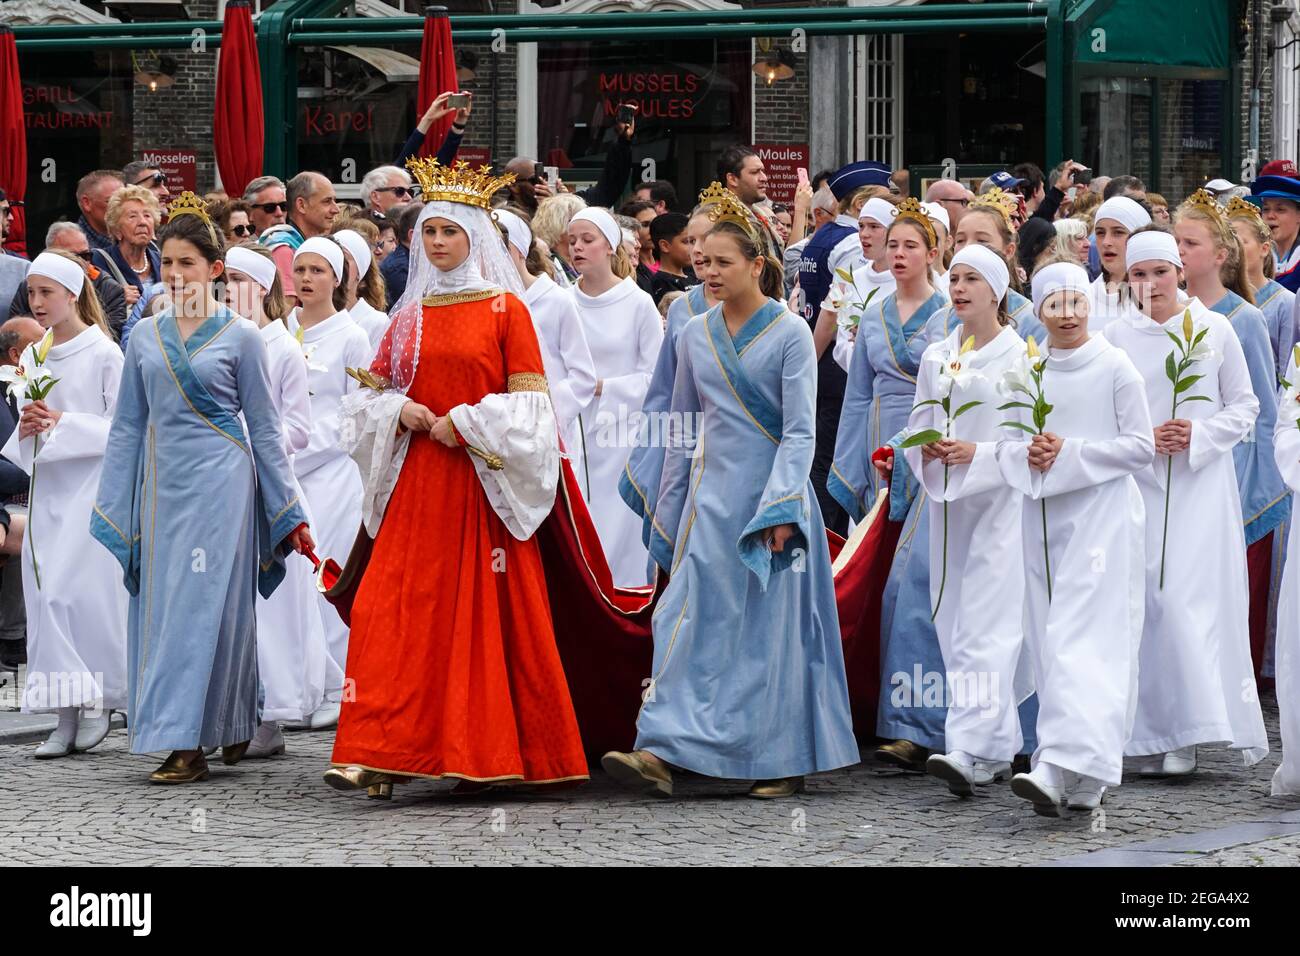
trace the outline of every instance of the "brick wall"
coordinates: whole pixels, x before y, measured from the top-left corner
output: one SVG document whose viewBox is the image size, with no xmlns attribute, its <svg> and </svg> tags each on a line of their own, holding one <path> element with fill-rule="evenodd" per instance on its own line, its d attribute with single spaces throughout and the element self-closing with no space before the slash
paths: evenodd
<svg viewBox="0 0 1300 956">
<path fill-rule="evenodd" d="M 503 164 L 515 156 L 517 151 L 516 140 L 517 125 L 516 108 L 518 89 L 517 73 L 518 65 L 517 45 L 509 44 L 502 52 L 494 53 L 488 44 L 458 44 L 457 49 L 471 52 L 477 56 L 476 77 L 463 86 L 466 90 L 474 93 L 477 108 L 472 117 L 463 143 L 467 146 L 488 149 L 492 148 L 492 115 L 487 108 L 493 101 L 492 92 L 494 63 L 496 74 L 495 118 L 497 123 L 493 161 Z M 514 14 L 519 6 L 517 0 L 497 0 L 496 7 L 498 13 L 505 15 Z"/>
<path fill-rule="evenodd" d="M 139 159 L 145 149 L 195 151 L 197 163 L 197 191 L 201 194 L 215 187 L 215 162 L 212 138 L 212 122 L 217 66 L 216 47 L 209 47 L 206 52 L 194 53 L 188 49 L 160 51 L 178 61 L 178 70 L 175 85 L 152 92 L 138 84 L 133 87 L 133 159 Z M 217 0 L 185 0 L 184 6 L 189 20 L 216 20 Z"/>
<path fill-rule="evenodd" d="M 770 86 L 761 78 L 752 75 L 754 102 L 754 142 L 783 144 L 788 143 L 807 143 L 809 139 L 809 73 L 812 56 L 806 43 L 804 51 L 793 54 L 795 75 L 791 79 L 775 80 Z M 773 50 L 781 49 L 790 50 L 793 42 L 789 37 L 775 40 Z M 760 55 L 756 48 L 755 56 Z"/>
</svg>

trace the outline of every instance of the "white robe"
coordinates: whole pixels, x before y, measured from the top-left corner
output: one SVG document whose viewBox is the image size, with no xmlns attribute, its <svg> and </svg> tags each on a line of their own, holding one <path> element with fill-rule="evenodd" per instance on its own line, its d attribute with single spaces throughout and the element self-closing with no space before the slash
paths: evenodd
<svg viewBox="0 0 1300 956">
<path fill-rule="evenodd" d="M 940 602 L 935 624 L 947 675 L 949 702 L 945 726 L 946 748 L 988 761 L 1009 762 L 1024 744 L 1017 712 L 1018 697 L 1016 676 L 1023 642 L 1022 611 L 1024 580 L 1021 532 L 1022 493 L 1004 482 L 997 462 L 996 443 L 1010 436 L 999 425 L 1009 417 L 997 408 L 1007 400 L 996 390 L 1003 373 L 1025 353 L 1026 345 L 1010 325 L 979 350 L 962 357 L 983 376 L 953 391 L 950 406 L 954 412 L 970 401 L 982 402 L 955 420 L 950 436 L 978 444 L 973 462 L 950 467 L 945 488 L 945 466 L 939 461 L 925 461 L 920 447 L 905 449 L 907 463 L 929 497 L 931 606 Z M 920 365 L 915 407 L 907 424 L 911 433 L 930 428 L 944 431 L 946 415 L 938 405 L 919 406 L 922 401 L 943 398 L 948 387 L 939 385 L 940 356 L 958 351 L 963 333 L 960 325 L 949 336 L 927 347 Z M 947 503 L 947 573 L 944 577 L 945 499 Z"/>
<path fill-rule="evenodd" d="M 664 336 L 662 320 L 652 299 L 629 277 L 595 298 L 574 287 L 572 292 L 602 391 L 581 412 L 582 468 L 575 464 L 575 473 L 584 492 L 616 586 L 635 587 L 648 584 L 648 552 L 642 541 L 642 520 L 622 500 L 617 486 L 638 435 L 637 421 Z"/>
<path fill-rule="evenodd" d="M 318 708 L 323 700 L 327 657 L 325 636 L 312 566 L 306 557 L 292 552 L 285 558 L 286 576 L 269 599 L 259 596 L 256 603 L 258 668 L 264 690 L 263 721 L 300 720 Z M 281 419 L 286 454 L 292 464 L 294 455 L 307 447 L 311 433 L 311 411 L 306 363 L 299 346 L 283 322 L 273 321 L 260 329 L 268 352 L 268 374 L 272 398 Z M 300 485 L 296 491 L 314 534 L 317 530 Z"/>
<path fill-rule="evenodd" d="M 390 319 L 387 313 L 376 309 L 363 299 L 359 299 L 349 311 L 349 315 L 366 333 L 373 350 L 377 349 L 380 342 L 390 323 Z"/>
<path fill-rule="evenodd" d="M 1300 796 L 1300 523 L 1293 519 L 1290 524 L 1285 562 L 1279 596 L 1275 651 L 1276 695 L 1278 701 L 1282 759 L 1272 778 L 1271 792 L 1273 796 Z M 1300 426 L 1279 416 L 1275 427 L 1274 444 L 1275 459 L 1283 479 L 1292 490 L 1300 490 Z M 1300 373 L 1292 356 L 1283 377 L 1294 385 L 1300 381 Z"/>
<path fill-rule="evenodd" d="M 123 351 L 95 325 L 50 349 L 44 365 L 58 380 L 44 401 L 62 414 L 54 428 L 20 441 L 16 424 L 1 453 L 31 475 L 37 436 L 40 450 L 35 452 L 35 476 L 21 561 L 27 624 L 28 667 L 22 706 L 24 713 L 50 712 L 67 707 L 122 709 L 127 706 L 127 658 L 126 631 L 128 598 L 115 557 L 91 539 L 90 524 L 123 366 Z M 21 357 L 25 369 L 34 369 L 34 350 L 30 346 Z M 39 589 L 33 564 L 33 547 L 40 577 Z M 29 402 L 19 397 L 19 411 Z"/>
<path fill-rule="evenodd" d="M 550 395 L 550 399 L 565 448 L 571 453 L 582 441 L 576 431 L 578 414 L 592 402 L 597 377 L 593 360 L 572 296 L 547 276 L 539 276 L 523 294 L 523 300 L 529 310 L 536 330 Z"/>
<path fill-rule="evenodd" d="M 1022 512 L 1027 612 L 1025 643 L 1039 702 L 1034 766 L 1043 761 L 1114 787 L 1121 783 L 1123 754 L 1134 713 L 1146 583 L 1144 505 L 1134 474 L 1149 468 L 1156 454 L 1144 381 L 1125 353 L 1096 333 L 1083 345 L 1071 351 L 1049 350 L 1043 377 L 1044 398 L 1053 406 L 1044 429 L 1064 439 L 1057 458 L 1045 474 L 1028 466 L 1029 435 L 998 445 L 999 462 L 1008 480 L 1026 493 Z M 1049 604 L 1044 553 L 1044 502 L 1052 586 Z M 1020 420 L 1033 427 L 1027 410 Z"/>
<path fill-rule="evenodd" d="M 311 529 L 319 559 L 334 558 L 340 565 L 344 564 L 361 524 L 362 480 L 356 464 L 340 445 L 340 404 L 344 396 L 356 390 L 358 383 L 344 372 L 346 367 L 368 366 L 373 350 L 365 331 L 345 312 L 339 312 L 304 332 L 302 347 L 311 352 L 308 370 L 312 425 L 308 446 L 296 454 L 293 467 L 315 522 Z M 349 630 L 333 606 L 318 594 L 316 602 L 324 629 L 328 651 L 325 687 L 327 699 L 336 700 L 343 687 Z M 296 308 L 286 319 L 291 334 L 299 328 Z"/>
<path fill-rule="evenodd" d="M 1248 628 L 1248 592 L 1245 544 L 1232 450 L 1251 430 L 1259 409 L 1242 349 L 1229 321 L 1192 298 L 1187 302 L 1196 328 L 1210 327 L 1205 342 L 1215 354 L 1196 363 L 1188 374 L 1204 374 L 1186 393 L 1211 399 L 1181 404 L 1176 417 L 1192 421 L 1190 449 L 1173 457 L 1164 586 L 1160 587 L 1168 456 L 1157 455 L 1151 467 L 1137 474 L 1146 510 L 1147 590 L 1135 721 L 1125 753 L 1134 756 L 1161 754 L 1195 745 L 1222 745 L 1242 751 L 1247 766 L 1266 756 L 1268 745 L 1253 675 Z M 1170 420 L 1173 392 L 1164 367 L 1174 347 L 1165 330 L 1181 335 L 1182 311 L 1161 326 L 1133 308 L 1106 326 L 1104 336 L 1125 351 L 1144 379 L 1153 426 Z"/>
<path fill-rule="evenodd" d="M 1090 288 L 1089 330 L 1093 335 L 1100 334 L 1105 327 L 1126 311 L 1126 307 L 1121 301 L 1121 293 L 1108 291 L 1106 278 L 1104 273 L 1092 282 Z"/>
<path fill-rule="evenodd" d="M 850 270 L 855 282 L 852 286 L 834 273 L 831 293 L 823 303 L 822 309 L 835 311 L 830 302 L 845 299 L 858 302 L 874 289 L 875 293 L 871 300 L 872 304 L 877 304 L 896 290 L 896 280 L 891 269 L 876 272 L 873 263 L 862 261 L 860 255 L 858 264 Z M 849 316 L 836 314 L 841 321 L 837 326 L 833 352 L 834 361 L 847 372 L 853 355 L 856 330 L 850 330 L 841 323 Z"/>
</svg>

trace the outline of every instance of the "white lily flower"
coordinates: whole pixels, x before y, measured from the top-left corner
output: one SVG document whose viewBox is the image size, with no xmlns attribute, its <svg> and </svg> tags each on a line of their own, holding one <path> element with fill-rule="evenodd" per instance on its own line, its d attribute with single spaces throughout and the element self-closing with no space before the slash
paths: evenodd
<svg viewBox="0 0 1300 956">
<path fill-rule="evenodd" d="M 1279 400 L 1278 411 L 1279 418 L 1290 423 L 1300 423 L 1300 385 L 1292 385 L 1286 389 Z"/>
<path fill-rule="evenodd" d="M 10 396 L 16 399 L 27 396 L 33 388 L 38 387 L 44 382 L 53 379 L 53 375 L 48 368 L 38 365 L 29 372 L 21 365 L 0 367 L 0 382 L 5 384 Z"/>
<path fill-rule="evenodd" d="M 1016 360 L 1003 374 L 996 386 L 998 391 L 1003 397 L 1011 398 L 1017 395 L 1023 400 L 1025 391 L 1033 391 L 1033 381 L 1031 374 L 1038 359 L 1031 358 L 1026 352 Z"/>
<path fill-rule="evenodd" d="M 302 346 L 302 350 L 304 358 L 310 371 L 319 372 L 327 372 L 329 367 L 313 361 L 314 355 L 318 347 L 317 343 L 310 346 Z"/>
</svg>

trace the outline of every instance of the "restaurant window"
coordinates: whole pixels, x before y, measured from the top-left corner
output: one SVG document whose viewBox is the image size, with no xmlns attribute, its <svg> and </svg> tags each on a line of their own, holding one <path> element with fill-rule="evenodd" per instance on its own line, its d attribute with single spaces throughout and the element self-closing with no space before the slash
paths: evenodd
<svg viewBox="0 0 1300 956">
<path fill-rule="evenodd" d="M 537 63 L 538 159 L 545 165 L 558 167 L 561 179 L 574 184 L 592 184 L 598 179 L 611 142 L 619 104 L 630 103 L 638 106 L 632 182 L 642 181 L 646 172 L 675 183 L 684 206 L 715 177 L 716 158 L 727 145 L 751 142 L 751 103 L 752 57 L 749 40 L 684 39 L 618 42 L 539 44 Z"/>
<path fill-rule="evenodd" d="M 1219 80 L 1167 79 L 1159 83 L 1161 130 L 1160 167 L 1158 179 L 1160 190 L 1173 201 L 1187 196 L 1210 179 L 1222 177 L 1235 180 L 1234 170 L 1225 167 L 1224 116 L 1225 83 Z"/>
<path fill-rule="evenodd" d="M 1080 161 L 1095 171 L 1096 176 L 1134 175 L 1151 186 L 1152 132 L 1152 80 L 1142 77 L 1092 76 L 1081 81 Z"/>
<path fill-rule="evenodd" d="M 340 195 L 349 198 L 347 185 L 359 183 L 369 169 L 394 162 L 417 121 L 416 109 L 420 48 L 419 42 L 381 47 L 339 45 L 304 49 L 299 59 L 297 114 L 298 161 L 295 169 L 320 171 L 340 186 Z"/>
<path fill-rule="evenodd" d="M 89 50 L 76 57 L 57 51 L 21 52 L 22 95 L 27 139 L 28 166 L 26 200 L 28 249 L 41 249 L 48 226 L 60 217 L 75 220 L 80 216 L 75 194 L 78 179 L 94 169 L 120 169 L 133 158 L 133 95 L 135 86 L 132 50 Z"/>
</svg>

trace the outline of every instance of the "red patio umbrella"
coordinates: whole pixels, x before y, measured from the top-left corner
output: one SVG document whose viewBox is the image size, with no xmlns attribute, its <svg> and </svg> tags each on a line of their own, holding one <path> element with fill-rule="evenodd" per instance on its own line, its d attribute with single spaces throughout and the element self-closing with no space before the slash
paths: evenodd
<svg viewBox="0 0 1300 956">
<path fill-rule="evenodd" d="M 450 24 L 447 8 L 440 6 L 430 6 L 425 8 L 417 102 L 418 116 L 422 116 L 436 97 L 443 92 L 458 90 L 458 84 Z M 454 114 L 450 114 L 431 126 L 418 155 L 425 158 L 435 156 L 450 127 Z"/>
<path fill-rule="evenodd" d="M 232 197 L 240 196 L 249 182 L 262 174 L 264 143 L 264 119 L 261 78 L 249 0 L 229 0 L 225 9 L 218 70 L 213 127 L 216 164 L 225 190 Z"/>
<path fill-rule="evenodd" d="M 25 255 L 25 213 L 20 204 L 25 196 L 27 169 L 27 151 L 21 81 L 15 39 L 11 27 L 0 22 L 0 185 L 11 205 L 11 221 L 6 248 Z"/>
</svg>

